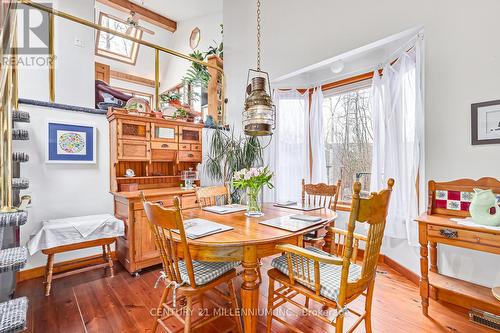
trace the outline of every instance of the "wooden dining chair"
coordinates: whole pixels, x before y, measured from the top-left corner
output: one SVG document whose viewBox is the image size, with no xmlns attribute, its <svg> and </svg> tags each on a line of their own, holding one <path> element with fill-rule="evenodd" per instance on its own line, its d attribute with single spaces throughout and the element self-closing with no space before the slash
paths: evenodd
<svg viewBox="0 0 500 333">
<path fill-rule="evenodd" d="M 163 208 L 160 203 L 147 202 L 142 191 L 140 194 L 149 224 L 162 260 L 163 269 L 159 279 L 163 279 L 166 286 L 162 294 L 153 326 L 152 333 L 156 332 L 158 325 L 162 326 L 166 332 L 172 332 L 163 321 L 173 316 L 183 323 L 185 333 L 189 332 L 214 320 L 224 315 L 225 311 L 215 311 L 216 315 L 209 318 L 203 317 L 195 322 L 191 320 L 195 301 L 203 303 L 205 299 L 212 302 L 216 307 L 221 307 L 219 303 L 207 297 L 206 292 L 211 290 L 224 299 L 230 306 L 230 312 L 234 315 L 236 332 L 242 333 L 241 319 L 238 314 L 238 305 L 233 283 L 236 273 L 235 267 L 239 266 L 239 262 L 205 262 L 192 260 L 186 236 L 182 214 L 178 197 L 174 197 L 174 209 Z M 216 287 L 226 283 L 229 294 L 224 293 Z M 178 256 L 176 242 L 180 244 L 182 255 Z M 172 291 L 172 301 L 166 301 Z"/>
<path fill-rule="evenodd" d="M 228 184 L 223 186 L 198 187 L 197 186 L 196 191 L 197 202 L 198 202 L 200 208 L 217 205 L 221 203 L 224 204 L 231 204 L 231 199 L 230 190 Z"/>
<path fill-rule="evenodd" d="M 338 180 L 336 185 L 329 185 L 324 183 L 312 184 L 306 184 L 304 179 L 302 179 L 302 192 L 301 197 L 302 205 L 319 206 L 328 208 L 336 211 L 339 196 L 341 192 L 341 180 Z M 315 230 L 304 235 L 303 241 L 305 244 L 318 245 L 323 241 L 323 237 L 320 237 L 319 230 Z"/>
<path fill-rule="evenodd" d="M 277 249 L 285 253 L 274 259 L 271 264 L 274 268 L 268 271 L 269 281 L 268 303 L 267 332 L 271 332 L 272 320 L 276 320 L 295 332 L 301 332 L 297 327 L 274 315 L 274 310 L 287 302 L 331 325 L 335 326 L 335 332 L 343 333 L 344 317 L 349 303 L 361 296 L 365 296 L 365 309 L 361 313 L 349 308 L 349 312 L 359 317 L 346 332 L 352 332 L 364 319 L 366 332 L 372 332 L 371 323 L 371 311 L 376 270 L 385 227 L 390 197 L 394 183 L 394 179 L 389 179 L 387 188 L 377 193 L 373 193 L 367 198 L 360 198 L 361 184 L 357 181 L 353 186 L 353 195 L 346 237 L 345 249 L 342 250 L 342 258 L 313 247 L 305 248 L 287 244 L 277 245 Z M 354 233 L 355 226 L 357 222 L 369 224 L 367 237 L 358 237 L 358 241 L 362 240 L 366 242 L 363 260 L 360 265 L 353 263 Z M 308 304 L 303 305 L 293 299 L 298 295 L 303 295 L 316 301 L 329 308 L 337 308 L 337 314 L 333 320 L 321 315 L 316 311 L 309 309 Z M 275 281 L 281 284 L 278 289 L 274 289 Z"/>
</svg>

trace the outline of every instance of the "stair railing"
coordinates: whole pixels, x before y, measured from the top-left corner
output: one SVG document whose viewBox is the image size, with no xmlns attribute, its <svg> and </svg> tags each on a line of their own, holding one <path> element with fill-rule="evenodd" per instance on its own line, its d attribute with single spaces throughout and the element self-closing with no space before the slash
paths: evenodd
<svg viewBox="0 0 500 333">
<path fill-rule="evenodd" d="M 0 58 L 2 62 L 0 66 L 0 98 L 1 102 L 0 107 L 0 212 L 13 212 L 17 210 L 13 206 L 12 183 L 12 120 L 12 112 L 15 105 L 17 105 L 17 71 L 15 70 L 16 52 L 14 45 L 17 37 L 16 24 L 16 17 L 17 1 L 9 1 L 8 4 L 2 4 L 6 10 L 1 13 L 2 17 L 1 38 Z"/>
</svg>

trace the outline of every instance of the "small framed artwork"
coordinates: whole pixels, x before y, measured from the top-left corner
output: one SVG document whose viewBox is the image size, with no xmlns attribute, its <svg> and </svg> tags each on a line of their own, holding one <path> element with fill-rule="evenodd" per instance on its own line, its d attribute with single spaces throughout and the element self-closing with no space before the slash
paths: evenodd
<svg viewBox="0 0 500 333">
<path fill-rule="evenodd" d="M 472 145 L 493 144 L 500 144 L 500 100 L 471 104 L 471 131 Z"/>
<path fill-rule="evenodd" d="M 96 128 L 92 126 L 83 124 L 71 124 L 52 121 L 47 121 L 47 144 L 46 163 L 88 163 L 86 164 L 96 163 Z"/>
</svg>

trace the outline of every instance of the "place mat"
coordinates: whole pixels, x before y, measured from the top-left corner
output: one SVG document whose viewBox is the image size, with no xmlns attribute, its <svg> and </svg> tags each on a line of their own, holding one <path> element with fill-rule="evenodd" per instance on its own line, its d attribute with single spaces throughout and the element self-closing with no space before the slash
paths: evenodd
<svg viewBox="0 0 500 333">
<path fill-rule="evenodd" d="M 222 224 L 214 222 L 209 220 L 198 218 L 193 218 L 195 219 L 184 220 L 184 225 L 186 237 L 192 239 L 196 239 L 215 234 L 234 229 L 232 227 Z M 179 233 L 177 229 L 173 230 L 173 232 Z"/>
<path fill-rule="evenodd" d="M 203 210 L 221 215 L 233 213 L 243 211 L 247 209 L 247 205 L 233 204 L 228 204 L 230 205 L 212 206 L 202 207 Z"/>
<path fill-rule="evenodd" d="M 297 217 L 299 215 L 290 215 L 274 218 L 269 220 L 258 222 L 261 224 L 293 232 L 307 228 L 324 223 L 327 219 L 320 218 L 319 220 L 311 221 L 306 221 L 302 219 L 292 218 L 293 216 Z"/>
<path fill-rule="evenodd" d="M 294 210 L 309 211 L 318 210 L 323 208 L 325 207 L 319 206 L 313 206 L 305 205 L 294 203 L 286 204 L 286 202 L 284 203 L 275 203 L 274 206 L 276 207 L 294 209 Z"/>
</svg>

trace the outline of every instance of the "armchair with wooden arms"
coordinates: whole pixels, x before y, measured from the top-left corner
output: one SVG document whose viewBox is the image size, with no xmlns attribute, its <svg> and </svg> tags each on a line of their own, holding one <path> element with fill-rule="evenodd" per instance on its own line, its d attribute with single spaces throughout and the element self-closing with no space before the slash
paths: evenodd
<svg viewBox="0 0 500 333">
<path fill-rule="evenodd" d="M 191 256 L 188 244 L 178 196 L 174 198 L 174 209 L 166 209 L 161 204 L 146 201 L 144 194 L 140 192 L 141 197 L 147 218 L 162 260 L 163 269 L 157 283 L 162 279 L 166 284 L 160 300 L 152 330 L 155 333 L 159 324 L 167 332 L 172 333 L 173 329 L 169 328 L 164 321 L 173 316 L 184 324 L 184 332 L 187 333 L 224 315 L 224 311 L 219 311 L 220 314 L 208 318 L 204 317 L 192 323 L 191 317 L 193 312 L 194 301 L 201 301 L 202 306 L 205 299 L 212 302 L 216 307 L 220 307 L 219 303 L 208 298 L 206 292 L 212 291 L 229 303 L 235 320 L 235 328 L 238 333 L 242 332 L 241 320 L 238 314 L 238 305 L 233 283 L 236 273 L 235 267 L 239 266 L 239 262 L 207 262 L 191 260 Z M 229 296 L 217 288 L 220 284 L 226 284 Z M 172 291 L 172 300 L 167 303 L 167 298 Z M 178 248 L 182 250 L 182 260 L 178 254 Z"/>
<path fill-rule="evenodd" d="M 344 320 L 344 315 L 347 309 L 347 305 L 359 296 L 365 296 L 365 309 L 362 313 L 349 309 L 352 314 L 359 316 L 347 332 L 352 332 L 364 319 L 366 332 L 371 332 L 371 310 L 376 269 L 384 232 L 390 197 L 394 183 L 394 179 L 389 179 L 388 188 L 376 193 L 372 193 L 369 198 L 360 198 L 361 184 L 357 181 L 353 186 L 353 195 L 351 209 L 347 231 L 343 234 L 346 239 L 341 251 L 337 245 L 335 254 L 342 254 L 342 258 L 313 247 L 303 248 L 287 244 L 281 244 L 276 247 L 285 254 L 273 259 L 271 266 L 275 267 L 268 272 L 269 278 L 267 332 L 271 332 L 273 318 L 295 332 L 301 332 L 297 327 L 274 315 L 273 310 L 288 302 L 311 315 L 315 315 L 323 321 L 335 326 L 337 333 L 343 332 Z M 337 308 L 337 314 L 333 320 L 323 316 L 309 309 L 308 304 L 309 297 L 329 308 Z M 354 253 L 358 248 L 353 245 L 358 243 L 365 240 L 366 244 L 363 260 L 359 265 L 355 263 Z M 355 235 L 354 230 L 357 222 L 370 224 L 367 236 Z M 303 305 L 293 299 L 298 295 L 305 295 L 307 304 Z M 274 288 L 275 280 L 282 285 L 278 289 Z"/>
</svg>

